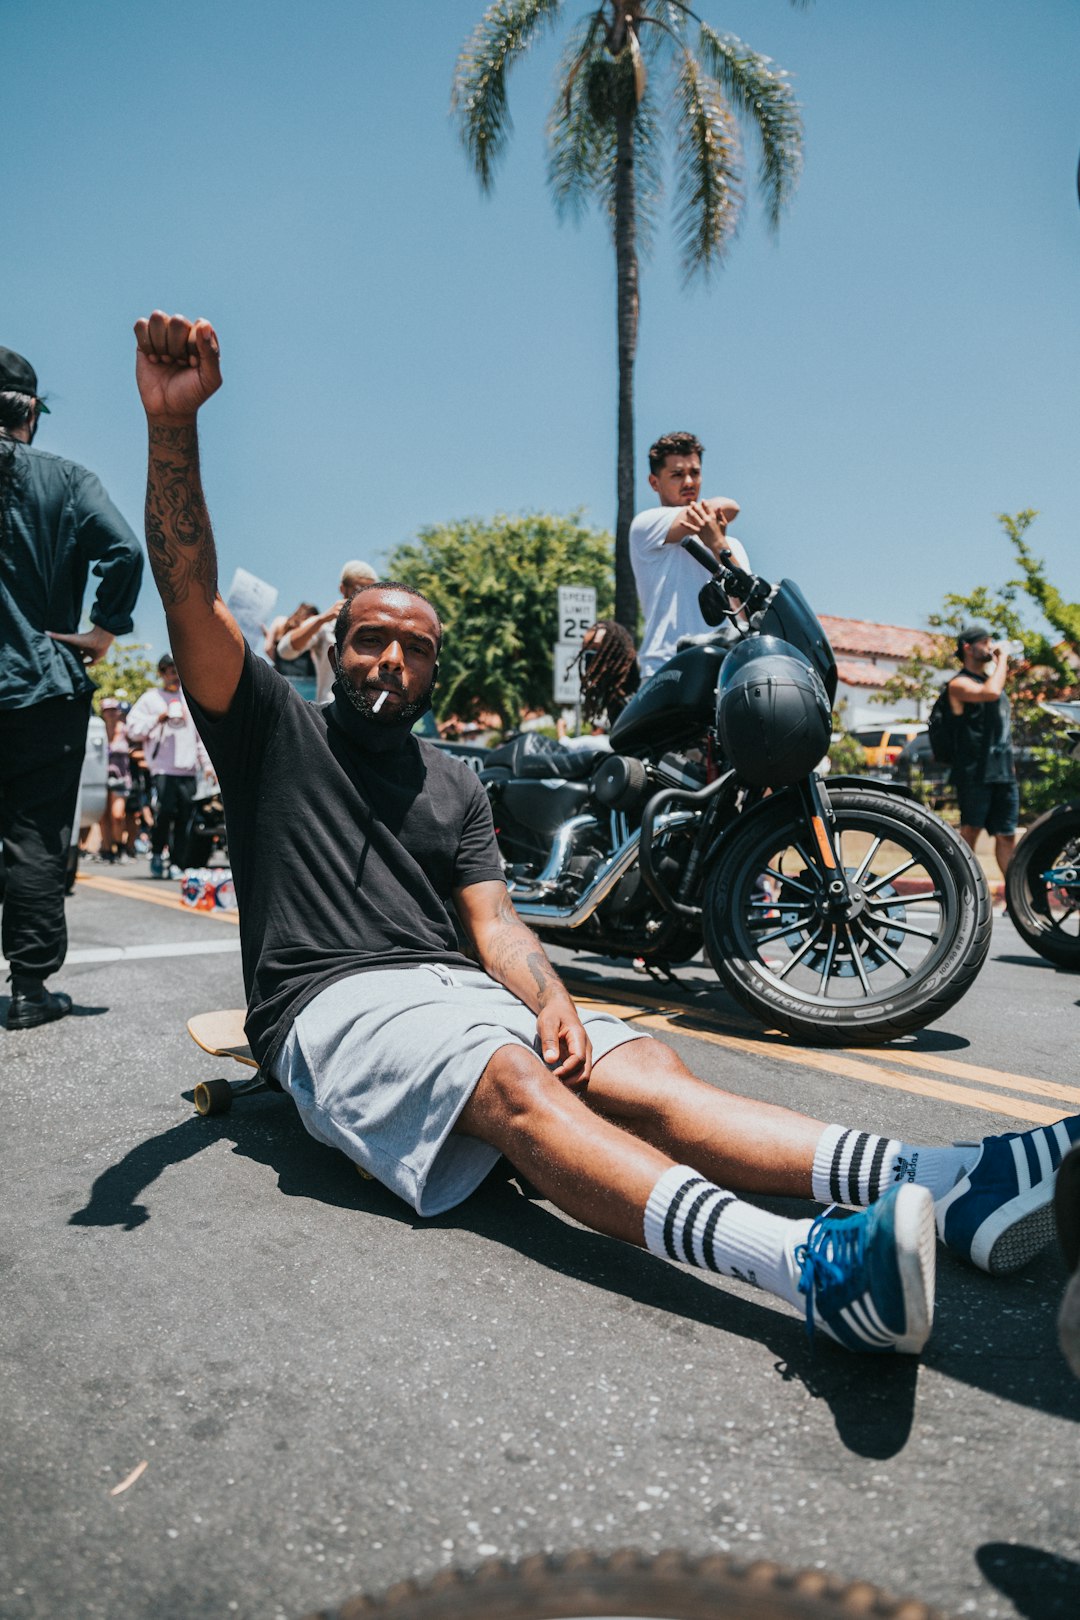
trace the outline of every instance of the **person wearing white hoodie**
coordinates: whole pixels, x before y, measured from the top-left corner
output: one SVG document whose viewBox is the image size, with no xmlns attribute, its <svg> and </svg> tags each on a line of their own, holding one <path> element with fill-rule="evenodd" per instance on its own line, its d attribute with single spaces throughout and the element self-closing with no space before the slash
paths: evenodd
<svg viewBox="0 0 1080 1620">
<path fill-rule="evenodd" d="M 151 877 L 178 877 L 184 861 L 183 836 L 201 771 L 209 762 L 186 703 L 173 657 L 167 652 L 157 664 L 162 687 L 148 689 L 133 706 L 126 722 L 129 740 L 143 744 L 147 766 L 153 779 L 155 796 L 154 823 L 151 833 Z M 168 849 L 170 865 L 166 866 L 165 851 Z"/>
</svg>

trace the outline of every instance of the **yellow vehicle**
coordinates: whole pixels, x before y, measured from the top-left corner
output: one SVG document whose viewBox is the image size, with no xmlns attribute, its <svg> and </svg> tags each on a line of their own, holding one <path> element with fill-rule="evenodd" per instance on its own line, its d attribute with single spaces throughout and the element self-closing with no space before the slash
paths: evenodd
<svg viewBox="0 0 1080 1620">
<path fill-rule="evenodd" d="M 857 741 L 864 747 L 867 767 L 871 769 L 887 769 L 892 767 L 904 747 L 915 737 L 926 730 L 926 724 L 913 722 L 882 727 L 878 726 L 861 728 L 853 733 Z"/>
</svg>

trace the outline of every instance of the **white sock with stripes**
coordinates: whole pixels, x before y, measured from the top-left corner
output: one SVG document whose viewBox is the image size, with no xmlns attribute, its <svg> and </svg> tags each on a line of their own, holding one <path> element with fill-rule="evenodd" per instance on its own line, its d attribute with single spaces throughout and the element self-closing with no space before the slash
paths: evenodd
<svg viewBox="0 0 1080 1620">
<path fill-rule="evenodd" d="M 781 1218 L 740 1200 L 685 1165 L 675 1165 L 664 1172 L 652 1190 L 645 1209 L 644 1232 L 647 1248 L 658 1257 L 688 1263 L 746 1281 L 782 1298 L 803 1311 L 806 1299 L 798 1293 L 799 1265 L 795 1259 L 795 1248 L 805 1241 L 812 1222 Z"/>
<path fill-rule="evenodd" d="M 977 1159 L 981 1144 L 935 1148 L 918 1146 L 837 1125 L 826 1126 L 816 1146 L 813 1164 L 813 1197 L 820 1202 L 862 1207 L 875 1201 L 892 1186 L 907 1182 L 927 1188 L 935 1199 L 943 1197 Z"/>
</svg>

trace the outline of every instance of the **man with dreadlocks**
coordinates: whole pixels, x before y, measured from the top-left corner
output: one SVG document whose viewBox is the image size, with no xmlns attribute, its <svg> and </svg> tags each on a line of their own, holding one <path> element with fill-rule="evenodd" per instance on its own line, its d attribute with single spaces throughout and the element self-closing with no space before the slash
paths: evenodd
<svg viewBox="0 0 1080 1620">
<path fill-rule="evenodd" d="M 2 950 L 10 965 L 12 991 L 6 1027 L 24 1030 L 60 1018 L 72 1009 L 68 995 L 46 991 L 44 980 L 63 964 L 67 943 L 64 909 L 64 878 L 94 686 L 86 670 L 104 656 L 116 635 L 129 633 L 142 572 L 142 554 L 135 536 L 94 475 L 79 465 L 31 447 L 41 414 L 49 412 L 39 394 L 36 372 L 22 356 L 0 347 L 0 838 L 3 842 L 6 884 L 2 923 Z M 91 566 L 99 581 L 87 632 L 79 633 L 84 591 Z"/>
<path fill-rule="evenodd" d="M 598 620 L 586 632 L 576 661 L 579 667 L 582 717 L 586 724 L 614 723 L 641 682 L 635 647 L 629 631 L 615 620 Z"/>
</svg>

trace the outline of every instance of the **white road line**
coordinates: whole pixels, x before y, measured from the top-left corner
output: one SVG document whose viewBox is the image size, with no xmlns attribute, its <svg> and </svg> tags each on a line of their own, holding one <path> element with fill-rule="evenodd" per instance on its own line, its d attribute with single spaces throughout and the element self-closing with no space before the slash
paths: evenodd
<svg viewBox="0 0 1080 1620">
<path fill-rule="evenodd" d="M 183 942 L 139 945 L 127 947 L 105 947 L 68 951 L 64 965 L 179 956 L 195 956 L 208 954 L 239 953 L 241 948 L 239 939 L 234 937 L 221 940 L 201 942 Z M 10 966 L 5 958 L 0 957 L 0 972 Z"/>
</svg>

